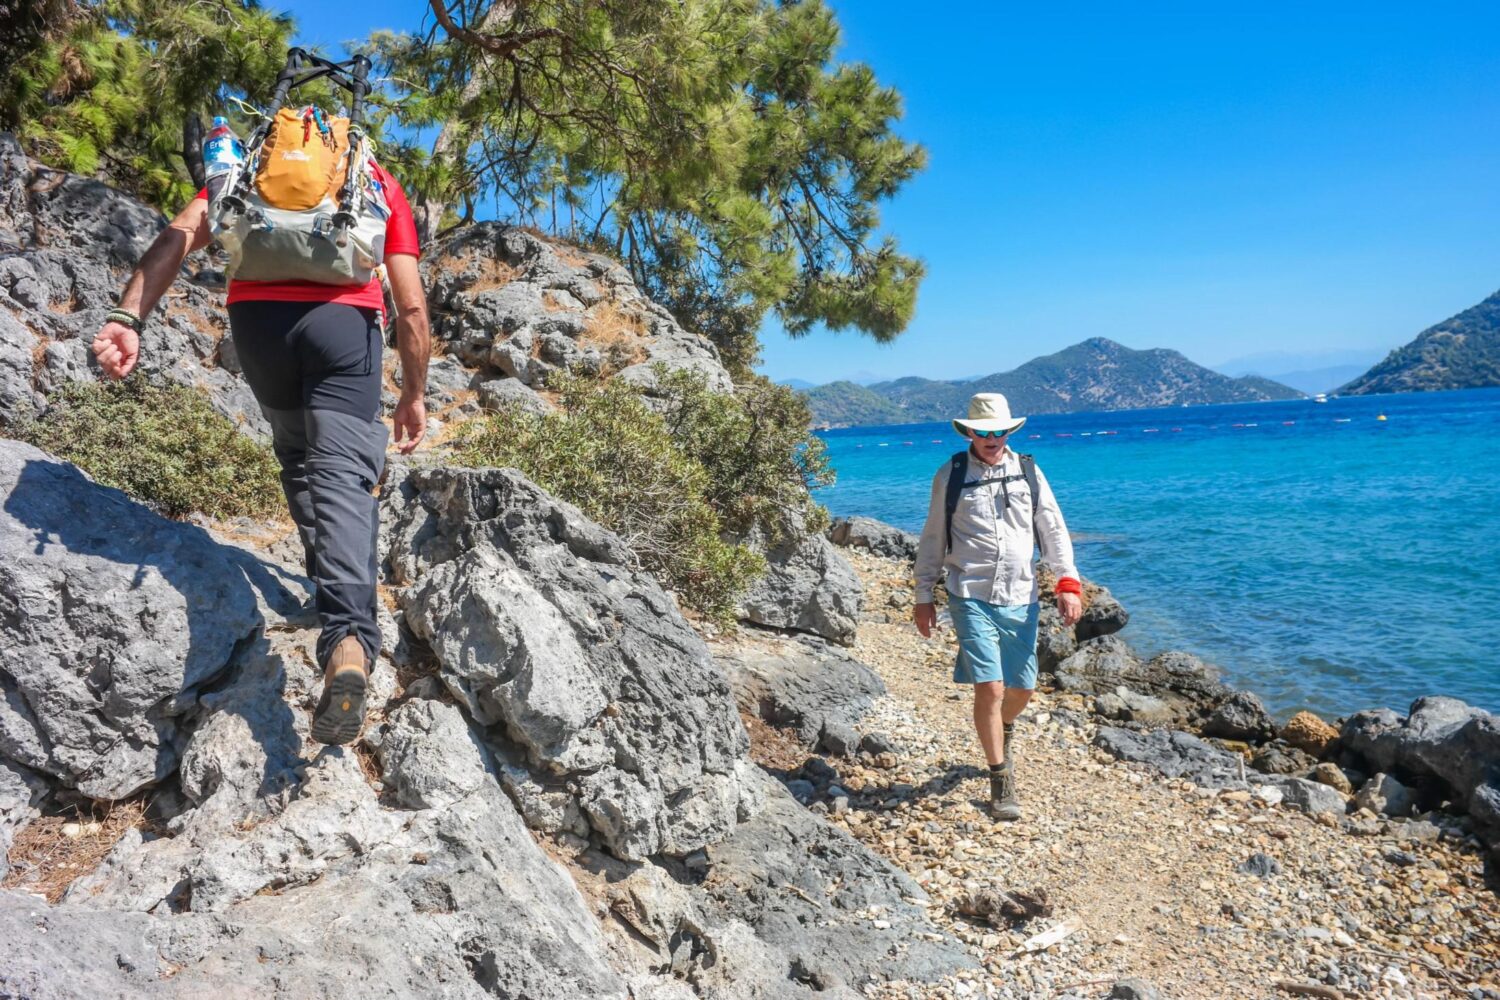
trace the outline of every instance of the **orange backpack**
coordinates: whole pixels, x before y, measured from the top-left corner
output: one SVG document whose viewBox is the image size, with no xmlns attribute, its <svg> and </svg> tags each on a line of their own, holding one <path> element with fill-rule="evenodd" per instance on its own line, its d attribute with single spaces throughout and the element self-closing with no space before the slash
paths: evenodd
<svg viewBox="0 0 1500 1000">
<path fill-rule="evenodd" d="M 247 144 L 244 162 L 230 175 L 210 209 L 211 227 L 232 260 L 227 271 L 230 278 L 260 281 L 303 281 L 341 285 L 366 285 L 383 261 L 385 226 L 391 210 L 376 172 L 370 142 L 364 135 L 359 121 L 369 62 L 361 56 L 342 64 L 331 63 L 294 48 L 278 81 L 272 105 Z M 333 116 L 312 105 L 296 109 L 282 106 L 290 90 L 326 75 L 353 93 L 349 117 Z"/>
</svg>

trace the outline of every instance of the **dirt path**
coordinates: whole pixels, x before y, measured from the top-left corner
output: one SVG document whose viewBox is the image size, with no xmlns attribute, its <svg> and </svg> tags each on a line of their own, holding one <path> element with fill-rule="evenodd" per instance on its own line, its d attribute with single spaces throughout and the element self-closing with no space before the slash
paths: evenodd
<svg viewBox="0 0 1500 1000">
<path fill-rule="evenodd" d="M 898 748 L 895 767 L 881 768 L 872 759 L 833 761 L 850 796 L 849 809 L 832 819 L 914 875 L 932 895 L 936 920 L 970 944 L 988 973 L 935 986 L 892 984 L 867 991 L 874 997 L 1106 997 L 1117 980 L 1133 975 L 1173 998 L 1287 997 L 1278 982 L 1334 986 L 1346 997 L 1500 997 L 1500 904 L 1483 883 L 1481 856 L 1471 843 L 1413 840 L 1399 823 L 1366 837 L 1347 833 L 1280 806 L 1268 807 L 1241 791 L 1211 792 L 1115 761 L 1089 745 L 1094 730 L 1077 696 L 1039 694 L 1019 727 L 1017 778 L 1026 817 L 1016 824 L 992 824 L 981 810 L 988 788 L 971 722 L 969 690 L 950 684 L 949 635 L 924 642 L 906 622 L 899 590 L 909 586 L 898 563 L 854 555 L 876 619 L 889 607 L 890 622 L 866 621 L 853 654 L 881 674 L 891 692 L 866 725 L 890 734 Z M 1014 930 L 956 916 L 948 908 L 984 889 L 1046 891 L 1053 913 Z M 1066 920 L 1080 929 L 1045 952 L 1014 957 L 1024 939 Z M 1236 870 L 1258 852 L 1280 870 L 1266 878 Z"/>
</svg>

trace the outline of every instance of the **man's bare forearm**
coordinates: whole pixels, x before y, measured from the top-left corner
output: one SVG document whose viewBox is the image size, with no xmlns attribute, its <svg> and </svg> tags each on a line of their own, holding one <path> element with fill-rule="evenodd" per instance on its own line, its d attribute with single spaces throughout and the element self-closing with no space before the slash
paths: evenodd
<svg viewBox="0 0 1500 1000">
<path fill-rule="evenodd" d="M 402 387 L 404 397 L 415 399 L 424 399 L 428 365 L 431 349 L 429 322 L 425 309 L 419 309 L 397 316 L 397 348 L 402 370 Z"/>
<path fill-rule="evenodd" d="M 206 202 L 195 199 L 165 228 L 159 233 L 140 261 L 130 277 L 120 298 L 119 306 L 143 318 L 153 309 L 177 277 L 187 256 L 210 241 L 206 223 L 207 211 Z"/>
</svg>

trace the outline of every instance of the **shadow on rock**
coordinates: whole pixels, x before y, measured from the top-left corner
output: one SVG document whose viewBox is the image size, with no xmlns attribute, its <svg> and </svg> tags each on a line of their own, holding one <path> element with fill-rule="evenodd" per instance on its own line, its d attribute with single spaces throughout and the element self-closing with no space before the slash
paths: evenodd
<svg viewBox="0 0 1500 1000">
<path fill-rule="evenodd" d="M 93 798 L 119 799 L 167 775 L 177 766 L 187 722 L 202 693 L 223 676 L 236 651 L 262 624 L 245 559 L 232 555 L 199 528 L 166 520 L 114 490 L 96 485 L 74 467 L 20 442 L 2 441 L 0 449 L 0 685 L 0 754 L 41 772 Z"/>
</svg>

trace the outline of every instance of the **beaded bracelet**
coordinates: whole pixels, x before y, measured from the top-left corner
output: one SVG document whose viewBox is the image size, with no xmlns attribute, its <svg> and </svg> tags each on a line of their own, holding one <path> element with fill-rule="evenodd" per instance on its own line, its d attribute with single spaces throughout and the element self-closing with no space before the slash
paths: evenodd
<svg viewBox="0 0 1500 1000">
<path fill-rule="evenodd" d="M 126 326 L 139 333 L 143 324 L 141 317 L 130 311 L 120 308 L 116 308 L 107 315 L 106 321 L 118 323 Z"/>
</svg>

